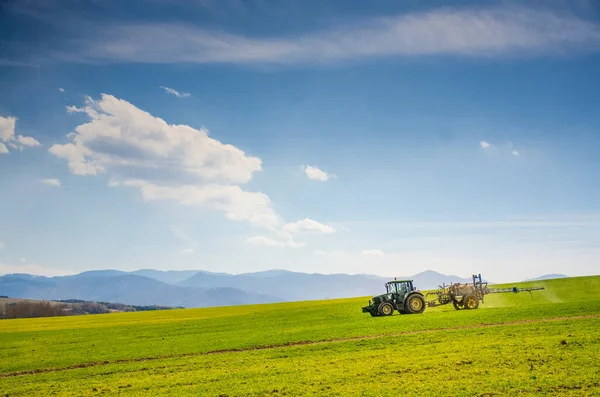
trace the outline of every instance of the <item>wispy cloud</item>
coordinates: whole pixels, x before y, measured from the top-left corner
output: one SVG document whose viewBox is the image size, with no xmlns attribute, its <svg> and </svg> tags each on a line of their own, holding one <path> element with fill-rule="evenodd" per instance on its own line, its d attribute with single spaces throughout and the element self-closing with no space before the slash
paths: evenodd
<svg viewBox="0 0 600 397">
<path fill-rule="evenodd" d="M 370 250 L 362 250 L 360 254 L 364 256 L 374 256 L 379 257 L 384 256 L 384 252 L 378 249 L 372 249 Z"/>
<path fill-rule="evenodd" d="M 5 154 L 9 152 L 7 146 L 1 142 L 5 142 L 9 146 L 14 149 L 22 150 L 26 147 L 33 147 L 40 146 L 40 142 L 33 138 L 20 135 L 15 135 L 15 133 L 17 118 L 13 116 L 4 117 L 0 116 L 0 154 Z"/>
<path fill-rule="evenodd" d="M 285 224 L 282 231 L 289 233 L 307 232 L 324 233 L 326 234 L 333 233 L 336 231 L 332 226 L 321 223 L 308 218 L 290 223 Z"/>
<path fill-rule="evenodd" d="M 30 67 L 35 68 L 39 67 L 39 65 L 27 62 L 17 61 L 6 59 L 0 59 L 0 66 L 17 67 Z"/>
<path fill-rule="evenodd" d="M 494 8 L 442 8 L 424 12 L 414 12 L 393 17 L 366 19 L 357 24 L 333 27 L 325 30 L 285 37 L 253 37 L 206 30 L 198 26 L 180 23 L 137 23 L 110 28 L 100 27 L 91 30 L 91 35 L 75 41 L 76 49 L 70 48 L 68 54 L 77 54 L 75 58 L 69 56 L 68 60 L 151 63 L 272 63 L 283 64 L 316 63 L 389 56 L 415 56 L 448 54 L 473 57 L 508 55 L 562 54 L 571 51 L 600 49 L 600 29 L 598 25 L 574 15 L 560 14 L 548 10 L 518 7 L 498 7 Z"/>
<path fill-rule="evenodd" d="M 513 156 L 519 156 L 520 154 L 517 150 L 513 150 L 512 153 Z"/>
<path fill-rule="evenodd" d="M 160 86 L 164 91 L 177 97 L 182 98 L 188 97 L 191 95 L 188 93 L 184 92 L 180 92 L 174 89 L 164 86 Z"/>
<path fill-rule="evenodd" d="M 480 141 L 480 147 L 484 149 L 487 149 L 491 147 L 492 145 L 486 141 Z"/>
<path fill-rule="evenodd" d="M 304 169 L 306 175 L 309 179 L 313 180 L 322 181 L 326 181 L 330 179 L 328 178 L 335 177 L 335 176 L 336 175 L 330 174 L 322 170 L 317 167 L 312 167 L 314 166 L 307 165 Z"/>
<path fill-rule="evenodd" d="M 41 182 L 45 184 L 57 187 L 61 187 L 61 183 L 59 179 L 55 179 L 49 178 L 47 179 L 43 179 Z"/>
<path fill-rule="evenodd" d="M 63 88 L 59 88 L 58 90 L 60 91 L 58 92 L 65 93 L 65 89 Z"/>
</svg>

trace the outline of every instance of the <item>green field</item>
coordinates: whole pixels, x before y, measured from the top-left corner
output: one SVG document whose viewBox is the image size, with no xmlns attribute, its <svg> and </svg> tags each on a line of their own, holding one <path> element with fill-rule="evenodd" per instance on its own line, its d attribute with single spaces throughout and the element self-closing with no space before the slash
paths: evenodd
<svg viewBox="0 0 600 397">
<path fill-rule="evenodd" d="M 451 305 L 428 309 L 422 314 L 372 318 L 360 310 L 368 298 L 346 299 L 228 307 L 0 321 L 0 396 L 42 395 L 94 395 L 113 394 L 136 395 L 277 396 L 397 396 L 401 395 L 474 396 L 520 395 L 600 395 L 600 276 L 593 276 L 509 285 L 547 287 L 543 292 L 489 295 L 479 309 L 455 311 Z"/>
</svg>

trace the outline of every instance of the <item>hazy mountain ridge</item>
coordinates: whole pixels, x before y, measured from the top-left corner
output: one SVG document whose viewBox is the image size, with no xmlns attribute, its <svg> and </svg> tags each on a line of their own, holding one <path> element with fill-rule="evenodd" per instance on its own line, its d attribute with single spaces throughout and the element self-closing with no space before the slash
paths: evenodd
<svg viewBox="0 0 600 397">
<path fill-rule="evenodd" d="M 568 278 L 569 276 L 562 274 L 546 274 L 535 278 L 532 278 L 524 280 L 525 282 L 530 281 L 537 281 L 553 279 L 560 278 Z"/>
<path fill-rule="evenodd" d="M 23 298 L 47 300 L 60 299 L 78 299 L 96 301 L 106 301 L 137 305 L 154 305 L 196 307 L 201 307 L 225 305 L 235 305 L 249 303 L 266 303 L 283 301 L 285 299 L 267 294 L 244 291 L 234 288 L 230 288 L 225 292 L 218 288 L 190 288 L 161 282 L 151 278 L 123 272 L 103 271 L 86 272 L 76 275 L 60 277 L 38 277 L 20 274 L 5 275 L 0 277 L 0 294 L 15 298 Z"/>
<path fill-rule="evenodd" d="M 363 274 L 358 275 L 336 274 L 302 273 L 276 269 L 252 273 L 232 274 L 190 270 L 174 271 L 163 271 L 151 269 L 142 269 L 130 272 L 109 269 L 89 271 L 74 275 L 59 277 L 49 277 L 15 274 L 0 276 L 0 294 L 18 298 L 45 299 L 76 299 L 115 302 L 136 305 L 154 305 L 196 307 L 217 306 L 350 297 L 378 295 L 384 291 L 384 283 L 395 278 Z M 435 289 L 438 285 L 456 282 L 471 282 L 472 278 L 463 278 L 453 275 L 447 275 L 429 270 L 407 277 L 396 276 L 397 279 L 412 279 L 417 289 L 424 290 Z M 542 277 L 559 276 L 563 275 L 547 275 Z"/>
</svg>

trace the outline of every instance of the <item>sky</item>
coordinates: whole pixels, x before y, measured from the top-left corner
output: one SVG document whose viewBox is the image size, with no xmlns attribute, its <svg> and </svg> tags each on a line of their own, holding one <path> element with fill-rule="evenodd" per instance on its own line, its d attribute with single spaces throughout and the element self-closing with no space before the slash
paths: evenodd
<svg viewBox="0 0 600 397">
<path fill-rule="evenodd" d="M 408 276 L 427 270 L 467 277 L 476 272 L 495 282 L 516 281 L 553 272 L 574 276 L 600 274 L 600 5 L 594 1 L 393 1 L 207 0 L 69 1 L 14 0 L 0 4 L 0 274 L 25 273 L 53 276 L 98 269 L 197 269 L 234 274 L 274 269 L 304 272 Z"/>
</svg>

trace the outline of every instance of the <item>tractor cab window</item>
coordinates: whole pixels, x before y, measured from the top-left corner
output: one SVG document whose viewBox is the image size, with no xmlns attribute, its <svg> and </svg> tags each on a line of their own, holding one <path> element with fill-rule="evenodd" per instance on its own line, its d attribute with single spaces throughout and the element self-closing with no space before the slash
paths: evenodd
<svg viewBox="0 0 600 397">
<path fill-rule="evenodd" d="M 387 293 L 397 293 L 397 284 L 395 283 L 390 283 L 386 284 Z"/>
</svg>

